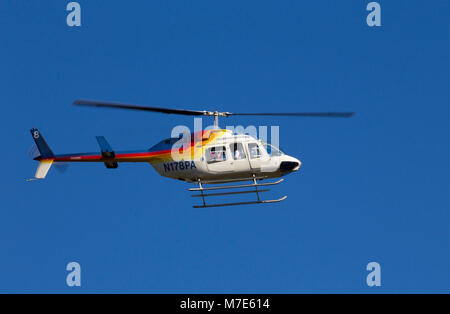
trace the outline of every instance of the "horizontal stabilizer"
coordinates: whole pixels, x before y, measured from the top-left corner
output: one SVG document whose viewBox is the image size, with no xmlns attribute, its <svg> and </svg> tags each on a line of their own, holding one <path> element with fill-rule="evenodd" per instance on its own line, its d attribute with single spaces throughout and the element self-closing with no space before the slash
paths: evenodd
<svg viewBox="0 0 450 314">
<path fill-rule="evenodd" d="M 115 157 L 115 153 L 108 142 L 104 136 L 96 136 L 96 139 L 100 147 L 103 157 L 108 158 L 113 158 Z"/>
<path fill-rule="evenodd" d="M 110 169 L 114 169 L 118 168 L 118 162 L 114 160 L 115 156 L 115 152 L 114 151 L 104 136 L 96 136 L 96 139 L 100 147 L 102 156 L 107 159 L 104 164 L 105 164 L 106 168 Z"/>
</svg>

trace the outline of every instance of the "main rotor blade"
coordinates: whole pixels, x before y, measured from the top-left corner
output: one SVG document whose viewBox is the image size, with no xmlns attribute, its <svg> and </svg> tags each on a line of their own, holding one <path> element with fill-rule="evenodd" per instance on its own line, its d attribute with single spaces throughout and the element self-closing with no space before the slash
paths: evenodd
<svg viewBox="0 0 450 314">
<path fill-rule="evenodd" d="M 177 109 L 163 108 L 155 107 L 151 107 L 136 105 L 117 103 L 105 102 L 79 99 L 72 104 L 78 106 L 101 107 L 121 109 L 135 110 L 155 112 L 170 114 L 177 114 L 182 115 L 197 116 L 208 115 L 208 112 L 202 111 L 198 111 Z"/>
<path fill-rule="evenodd" d="M 309 113 L 305 112 L 293 113 L 236 113 L 212 111 L 201 111 L 178 109 L 156 107 L 152 107 L 128 104 L 108 102 L 78 99 L 72 104 L 78 106 L 101 107 L 120 109 L 134 110 L 163 113 L 168 114 L 173 114 L 193 116 L 219 116 L 223 117 L 232 116 L 286 116 L 309 117 L 328 117 L 349 118 L 354 116 L 355 112 L 313 112 Z"/>
<path fill-rule="evenodd" d="M 298 113 L 229 113 L 228 115 L 252 116 L 287 116 L 308 117 L 329 117 L 348 118 L 352 117 L 356 114 L 353 112 L 322 112 L 324 113 L 318 112 L 313 112 L 309 113 L 305 112 L 300 112 Z"/>
</svg>

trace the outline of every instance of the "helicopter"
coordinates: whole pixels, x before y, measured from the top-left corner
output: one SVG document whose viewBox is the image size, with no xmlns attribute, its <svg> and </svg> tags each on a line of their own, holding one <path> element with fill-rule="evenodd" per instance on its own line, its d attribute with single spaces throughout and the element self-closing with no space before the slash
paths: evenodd
<svg viewBox="0 0 450 314">
<path fill-rule="evenodd" d="M 39 130 L 35 127 L 30 130 L 39 154 L 34 158 L 39 164 L 34 178 L 27 181 L 45 179 L 50 169 L 53 164 L 93 162 L 103 163 L 108 169 L 116 169 L 121 162 L 142 162 L 149 163 L 161 176 L 199 185 L 188 190 L 195 193 L 192 197 L 201 198 L 202 204 L 192 206 L 196 208 L 203 208 L 242 205 L 279 203 L 285 200 L 287 195 L 277 199 L 263 200 L 260 194 L 269 191 L 267 187 L 277 185 L 284 181 L 284 175 L 299 171 L 302 164 L 297 158 L 287 155 L 277 147 L 262 141 L 248 134 L 239 134 L 219 127 L 219 117 L 242 116 L 281 116 L 349 118 L 354 116 L 355 112 L 277 113 L 239 113 L 162 108 L 111 102 L 79 99 L 73 102 L 73 106 L 96 107 L 132 110 L 189 116 L 214 117 L 214 127 L 185 136 L 166 138 L 147 150 L 125 151 L 114 151 L 104 136 L 95 136 L 99 146 L 99 152 L 87 153 L 54 154 Z M 247 201 L 210 204 L 205 201 L 208 197 L 238 195 L 242 194 L 255 194 L 257 199 Z M 251 182 L 242 184 L 245 180 Z M 267 179 L 276 181 L 262 181 Z"/>
</svg>

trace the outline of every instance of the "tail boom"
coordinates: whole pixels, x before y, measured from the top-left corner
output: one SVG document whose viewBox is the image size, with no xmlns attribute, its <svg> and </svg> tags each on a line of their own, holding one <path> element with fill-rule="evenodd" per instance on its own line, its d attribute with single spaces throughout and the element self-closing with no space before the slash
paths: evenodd
<svg viewBox="0 0 450 314">
<path fill-rule="evenodd" d="M 57 163 L 78 162 L 99 162 L 104 163 L 109 168 L 117 168 L 117 162 L 143 162 L 153 164 L 165 161 L 172 160 L 171 153 L 172 149 L 154 150 L 123 151 L 115 152 L 103 136 L 96 137 L 101 149 L 101 152 L 89 153 L 59 154 L 55 155 L 38 129 L 34 128 L 30 130 L 33 138 L 39 151 L 39 155 L 33 159 L 40 162 L 33 180 L 41 179 L 45 178 L 53 163 L 59 164 Z"/>
</svg>

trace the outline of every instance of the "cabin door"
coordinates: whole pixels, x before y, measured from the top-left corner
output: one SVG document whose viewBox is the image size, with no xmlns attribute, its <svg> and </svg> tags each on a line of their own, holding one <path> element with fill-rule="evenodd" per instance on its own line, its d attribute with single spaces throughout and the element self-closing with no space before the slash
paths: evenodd
<svg viewBox="0 0 450 314">
<path fill-rule="evenodd" d="M 250 165 L 247 152 L 246 151 L 244 147 L 244 143 L 233 143 L 229 144 L 229 149 L 231 157 L 231 164 L 233 168 L 233 172 L 240 173 L 246 173 L 250 172 Z"/>
</svg>

